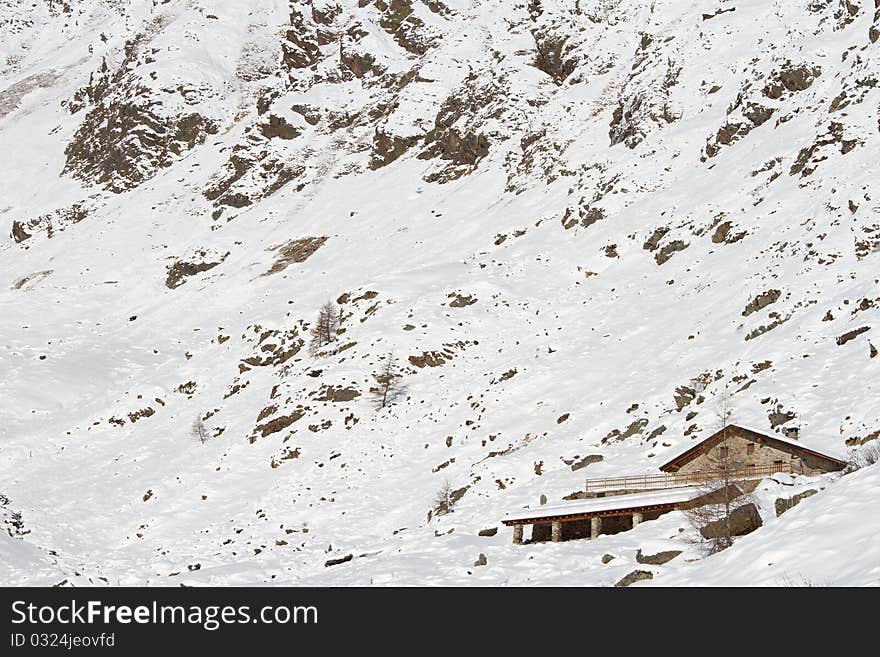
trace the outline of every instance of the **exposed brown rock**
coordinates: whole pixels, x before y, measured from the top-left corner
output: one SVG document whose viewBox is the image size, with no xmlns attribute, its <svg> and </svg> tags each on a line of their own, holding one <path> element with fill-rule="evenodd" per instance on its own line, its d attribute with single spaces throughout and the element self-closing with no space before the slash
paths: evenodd
<svg viewBox="0 0 880 657">
<path fill-rule="evenodd" d="M 739 536 L 747 534 L 761 527 L 763 523 L 757 508 L 754 503 L 748 503 L 734 509 L 730 514 L 731 536 Z M 722 517 L 722 519 L 710 522 L 699 530 L 703 537 L 708 539 L 719 538 L 726 535 L 726 523 Z"/>
<path fill-rule="evenodd" d="M 627 587 L 636 582 L 640 581 L 653 579 L 653 575 L 650 571 L 638 570 L 634 570 L 619 580 L 614 586 L 617 587 Z"/>
<path fill-rule="evenodd" d="M 300 131 L 290 124 L 282 117 L 273 114 L 268 117 L 268 122 L 260 124 L 259 128 L 263 136 L 269 139 L 278 138 L 285 140 L 293 139 L 300 135 Z"/>
<path fill-rule="evenodd" d="M 677 550 L 663 551 L 655 554 L 647 555 L 643 554 L 641 548 L 637 552 L 636 559 L 637 563 L 651 565 L 662 565 L 670 561 L 682 553 L 682 550 Z"/>
<path fill-rule="evenodd" d="M 360 396 L 360 392 L 353 388 L 338 388 L 331 385 L 323 387 L 320 393 L 315 399 L 319 401 L 342 402 L 348 402 Z"/>
<path fill-rule="evenodd" d="M 780 290 L 776 289 L 772 289 L 759 295 L 758 295 L 747 304 L 742 312 L 742 316 L 747 316 L 764 308 L 776 302 L 782 294 Z"/>
<path fill-rule="evenodd" d="M 451 293 L 447 296 L 453 300 L 449 302 L 449 306 L 456 308 L 465 307 L 476 303 L 478 299 L 471 295 L 462 295 L 458 293 Z"/>
<path fill-rule="evenodd" d="M 287 415 L 277 417 L 270 421 L 261 425 L 255 426 L 255 432 L 258 432 L 263 437 L 276 433 L 284 429 L 300 419 L 305 415 L 304 410 L 295 410 L 294 412 Z"/>
<path fill-rule="evenodd" d="M 869 326 L 863 326 L 847 332 L 841 335 L 836 338 L 836 345 L 843 345 L 852 340 L 856 338 L 857 336 L 870 330 L 872 328 Z"/>
<path fill-rule="evenodd" d="M 655 259 L 658 265 L 661 265 L 668 261 L 675 253 L 683 250 L 689 246 L 688 244 L 681 240 L 674 240 L 661 248 L 655 255 Z"/>
<path fill-rule="evenodd" d="M 775 509 L 777 517 L 780 516 L 788 510 L 799 504 L 802 500 L 815 495 L 818 491 L 814 489 L 810 489 L 788 498 L 777 498 L 775 502 Z"/>
<path fill-rule="evenodd" d="M 218 260 L 213 262 L 209 261 L 193 262 L 181 260 L 176 262 L 168 267 L 165 284 L 170 289 L 174 289 L 186 283 L 186 279 L 199 273 L 210 270 L 222 263 L 229 254 L 228 252 Z M 204 257 L 206 253 L 200 251 L 200 255 Z"/>
<path fill-rule="evenodd" d="M 279 251 L 275 262 L 269 270 L 263 275 L 268 275 L 278 273 L 287 268 L 290 264 L 303 262 L 316 252 L 320 247 L 324 245 L 329 238 L 328 236 L 321 236 L 317 237 L 306 237 L 293 240 L 279 246 L 273 247 L 273 250 Z"/>
</svg>

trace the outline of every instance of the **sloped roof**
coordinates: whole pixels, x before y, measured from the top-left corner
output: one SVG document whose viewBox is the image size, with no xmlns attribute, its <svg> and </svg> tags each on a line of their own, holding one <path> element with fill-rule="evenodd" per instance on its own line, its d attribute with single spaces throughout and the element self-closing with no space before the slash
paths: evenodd
<svg viewBox="0 0 880 657">
<path fill-rule="evenodd" d="M 791 449 L 823 459 L 844 467 L 846 462 L 836 457 L 822 453 L 807 447 L 799 441 L 777 436 L 772 436 L 737 425 L 731 424 L 726 429 L 735 429 L 745 438 L 752 439 L 756 442 L 779 443 Z M 669 467 L 682 465 L 695 458 L 706 448 L 722 440 L 725 429 L 721 429 L 659 467 L 660 471 L 669 471 Z"/>
<path fill-rule="evenodd" d="M 676 504 L 690 500 L 706 492 L 699 486 L 685 486 L 662 490 L 569 501 L 559 504 L 545 505 L 530 509 L 525 509 L 509 513 L 501 520 L 504 524 L 541 519 L 560 518 L 579 515 L 597 514 L 609 511 L 624 511 L 646 507 Z"/>
</svg>

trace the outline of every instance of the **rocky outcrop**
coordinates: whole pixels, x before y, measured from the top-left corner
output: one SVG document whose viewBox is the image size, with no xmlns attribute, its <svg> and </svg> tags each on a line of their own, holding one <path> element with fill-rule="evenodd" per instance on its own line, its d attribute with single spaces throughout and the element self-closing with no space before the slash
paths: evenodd
<svg viewBox="0 0 880 657">
<path fill-rule="evenodd" d="M 448 166 L 425 176 L 427 182 L 446 182 L 457 178 L 476 168 L 479 162 L 488 155 L 491 144 L 489 139 L 479 126 L 483 123 L 482 119 L 501 117 L 504 94 L 498 83 L 493 78 L 488 81 L 471 72 L 461 88 L 454 91 L 444 102 L 435 118 L 433 129 L 425 135 L 423 148 L 417 156 L 421 159 L 438 159 L 448 162 Z"/>
<path fill-rule="evenodd" d="M 652 252 L 657 249 L 662 239 L 670 230 L 668 227 L 659 227 L 653 231 L 643 244 L 643 249 Z"/>
<path fill-rule="evenodd" d="M 165 284 L 170 289 L 174 289 L 186 283 L 187 278 L 191 277 L 199 273 L 210 270 L 222 263 L 229 254 L 228 252 L 215 261 L 207 260 L 208 253 L 205 251 L 200 251 L 196 254 L 202 258 L 198 261 L 192 260 L 179 260 L 168 267 Z"/>
<path fill-rule="evenodd" d="M 535 67 L 549 75 L 556 84 L 560 85 L 570 76 L 577 66 L 579 59 L 571 54 L 571 49 L 566 47 L 570 37 L 566 32 L 545 29 L 537 29 L 532 32 L 535 41 L 536 49 Z"/>
<path fill-rule="evenodd" d="M 836 344 L 840 346 L 845 344 L 871 329 L 871 326 L 863 326 L 858 328 L 851 330 L 841 335 L 836 338 Z"/>
<path fill-rule="evenodd" d="M 177 160 L 187 151 L 204 142 L 207 135 L 218 133 L 219 122 L 191 108 L 200 102 L 203 90 L 183 84 L 174 89 L 157 89 L 149 83 L 143 68 L 154 61 L 155 51 L 146 47 L 153 37 L 164 29 L 169 18 L 160 14 L 146 25 L 136 37 L 126 42 L 122 61 L 111 69 L 103 59 L 100 69 L 92 73 L 88 84 L 76 91 L 67 105 L 70 112 L 75 113 L 88 108 L 83 120 L 64 151 L 66 159 L 63 171 L 88 184 L 99 184 L 113 192 L 119 193 L 137 186 Z"/>
<path fill-rule="evenodd" d="M 300 419 L 304 416 L 304 411 L 299 409 L 289 414 L 277 417 L 265 423 L 257 425 L 254 430 L 255 433 L 259 433 L 261 437 L 265 437 L 274 433 L 281 431 Z"/>
<path fill-rule="evenodd" d="M 562 219 L 562 225 L 566 230 L 579 225 L 584 228 L 586 228 L 606 218 L 605 212 L 602 208 L 578 205 L 576 217 L 573 208 L 567 208 Z"/>
<path fill-rule="evenodd" d="M 377 169 L 385 166 L 395 161 L 405 153 L 412 147 L 421 141 L 421 136 L 402 137 L 395 135 L 389 135 L 377 128 L 373 140 L 372 157 L 369 165 L 371 169 Z"/>
<path fill-rule="evenodd" d="M 205 141 L 206 136 L 218 132 L 218 123 L 197 113 L 190 113 L 169 117 L 154 110 L 156 102 L 149 100 L 150 90 L 146 87 L 136 86 L 127 94 L 123 92 L 92 109 L 87 115 L 65 150 L 66 162 L 63 171 L 85 182 L 102 184 L 110 191 L 119 193 L 132 188 L 151 178 L 158 170 L 169 166 L 186 151 Z"/>
<path fill-rule="evenodd" d="M 675 61 L 672 49 L 671 39 L 661 39 L 644 32 L 635 53 L 631 71 L 620 92 L 609 129 L 610 146 L 623 144 L 632 150 L 660 126 L 672 123 L 679 118 L 679 113 L 673 110 L 670 99 L 671 88 L 677 84 L 681 68 Z"/>
<path fill-rule="evenodd" d="M 371 73 L 376 76 L 380 75 L 385 71 L 385 67 L 379 64 L 373 54 L 366 52 L 362 52 L 352 49 L 343 49 L 340 54 L 340 63 L 357 78 L 362 78 Z"/>
<path fill-rule="evenodd" d="M 573 472 L 580 470 L 594 463 L 600 462 L 604 460 L 604 456 L 596 454 L 592 455 L 589 455 L 577 461 L 578 462 L 571 463 L 570 467 Z"/>
<path fill-rule="evenodd" d="M 464 295 L 457 293 L 450 293 L 447 297 L 451 299 L 448 306 L 455 308 L 462 308 L 476 303 L 478 300 L 474 295 Z"/>
<path fill-rule="evenodd" d="M 767 82 L 762 91 L 762 95 L 775 100 L 782 98 L 785 93 L 796 93 L 808 89 L 821 74 L 821 68 L 804 64 L 793 64 L 789 61 L 768 76 Z"/>
<path fill-rule="evenodd" d="M 272 266 L 264 275 L 276 274 L 284 270 L 291 264 L 304 262 L 326 243 L 329 238 L 328 236 L 320 236 L 316 237 L 306 237 L 292 240 L 282 245 L 272 248 L 278 254 L 275 261 Z"/>
<path fill-rule="evenodd" d="M 711 241 L 716 244 L 720 244 L 724 243 L 729 244 L 735 243 L 747 235 L 746 231 L 738 232 L 739 233 L 733 231 L 733 223 L 730 221 L 724 221 L 717 225 L 717 226 L 711 237 Z"/>
<path fill-rule="evenodd" d="M 417 15 L 412 0 L 374 0 L 373 5 L 382 12 L 378 22 L 381 28 L 389 34 L 398 45 L 413 55 L 420 56 L 426 53 L 430 47 L 436 44 L 437 38 Z M 439 2 L 434 7 L 440 7 Z"/>
<path fill-rule="evenodd" d="M 88 217 L 90 210 L 83 201 L 46 213 L 27 221 L 13 221 L 10 235 L 16 243 L 23 243 L 39 232 L 43 232 L 49 239 L 57 233 L 74 224 L 78 223 Z"/>
<path fill-rule="evenodd" d="M 328 39 L 332 39 L 332 33 L 325 30 L 319 30 L 315 24 L 316 13 L 312 12 L 312 21 L 291 2 L 290 27 L 286 32 L 284 40 L 281 41 L 282 57 L 282 65 L 289 70 L 302 69 L 314 66 L 321 58 L 320 46 L 322 41 L 329 43 Z M 332 14 L 318 12 L 316 17 L 330 23 Z"/>
<path fill-rule="evenodd" d="M 322 386 L 318 396 L 314 398 L 319 401 L 327 401 L 337 403 L 351 401 L 362 394 L 355 389 L 348 387 L 336 387 L 331 385 L 329 386 Z"/>
<path fill-rule="evenodd" d="M 780 290 L 776 289 L 773 289 L 758 295 L 747 304 L 741 314 L 745 317 L 766 307 L 776 302 L 782 294 Z"/>
<path fill-rule="evenodd" d="M 775 511 L 778 518 L 780 516 L 788 510 L 798 505 L 803 500 L 816 494 L 818 491 L 814 489 L 810 489 L 788 498 L 777 498 L 775 502 Z"/>
<path fill-rule="evenodd" d="M 353 554 L 348 554 L 344 556 L 337 558 L 329 559 L 325 561 L 325 567 L 329 567 L 349 562 L 353 559 Z"/>
<path fill-rule="evenodd" d="M 780 108 L 772 102 L 782 100 L 791 95 L 806 90 L 821 73 L 821 68 L 803 64 L 796 64 L 788 61 L 767 75 L 764 85 L 758 93 L 755 82 L 749 80 L 744 84 L 736 98 L 727 111 L 728 119 L 718 130 L 714 137 L 707 141 L 704 159 L 715 157 L 724 146 L 728 146 L 742 139 L 755 129 L 767 122 Z"/>
<path fill-rule="evenodd" d="M 268 139 L 278 138 L 285 140 L 293 139 L 301 134 L 299 130 L 290 124 L 282 117 L 273 114 L 268 117 L 267 122 L 260 124 L 259 128 L 262 135 Z"/>
<path fill-rule="evenodd" d="M 217 208 L 211 216 L 217 220 L 227 208 L 240 208 L 249 206 L 254 202 L 271 195 L 305 172 L 305 167 L 289 162 L 286 157 L 279 155 L 272 155 L 264 148 L 256 152 L 246 145 L 238 145 L 223 166 L 203 192 L 204 197 L 212 202 Z M 259 129 L 262 138 L 267 138 L 261 127 Z M 268 135 L 275 135 L 274 128 L 270 128 Z M 275 127 L 281 130 L 280 126 Z"/>
<path fill-rule="evenodd" d="M 639 581 L 649 580 L 653 579 L 653 572 L 642 570 L 634 570 L 615 583 L 614 587 L 627 587 Z"/>
<path fill-rule="evenodd" d="M 697 396 L 697 392 L 694 388 L 686 386 L 680 386 L 675 389 L 673 396 L 676 406 L 676 410 L 680 412 L 684 408 L 690 404 Z"/>
<path fill-rule="evenodd" d="M 824 133 L 816 136 L 812 144 L 801 149 L 789 170 L 789 174 L 793 176 L 797 175 L 803 179 L 813 174 L 821 162 L 827 159 L 826 147 L 836 146 L 841 155 L 846 155 L 860 144 L 861 140 L 857 138 L 849 139 L 845 138 L 845 128 L 842 122 L 832 120 Z"/>
<path fill-rule="evenodd" d="M 655 255 L 655 260 L 659 266 L 668 261 L 674 254 L 687 248 L 690 245 L 681 240 L 674 240 L 664 245 Z"/>
</svg>

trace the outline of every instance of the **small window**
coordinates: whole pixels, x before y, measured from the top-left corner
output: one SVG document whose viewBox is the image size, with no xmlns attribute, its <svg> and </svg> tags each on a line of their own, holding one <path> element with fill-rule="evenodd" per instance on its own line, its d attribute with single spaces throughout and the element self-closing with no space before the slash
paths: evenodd
<svg viewBox="0 0 880 657">
<path fill-rule="evenodd" d="M 724 459 L 728 457 L 729 455 L 729 448 L 725 446 L 726 447 L 721 447 L 719 451 L 720 454 L 720 458 Z"/>
<path fill-rule="evenodd" d="M 755 445 L 753 443 L 749 443 L 747 446 L 747 454 L 752 455 L 750 454 L 754 454 L 755 449 Z"/>
</svg>

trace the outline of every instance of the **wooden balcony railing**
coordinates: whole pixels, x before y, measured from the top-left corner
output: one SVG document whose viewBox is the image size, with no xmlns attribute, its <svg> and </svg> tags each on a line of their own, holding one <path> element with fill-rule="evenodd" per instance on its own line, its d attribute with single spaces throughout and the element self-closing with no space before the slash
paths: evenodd
<svg viewBox="0 0 880 657">
<path fill-rule="evenodd" d="M 656 490 L 721 481 L 728 479 L 739 480 L 759 478 L 782 472 L 791 474 L 792 468 L 790 463 L 762 466 L 752 466 L 731 471 L 719 470 L 684 473 L 669 473 L 635 476 L 628 476 L 586 480 L 586 492 L 605 492 L 615 490 Z"/>
</svg>

